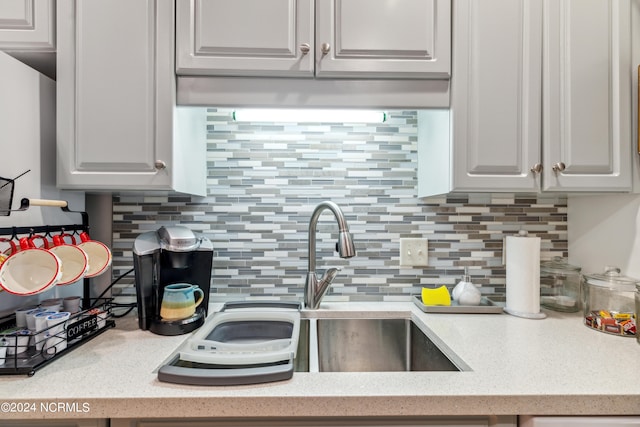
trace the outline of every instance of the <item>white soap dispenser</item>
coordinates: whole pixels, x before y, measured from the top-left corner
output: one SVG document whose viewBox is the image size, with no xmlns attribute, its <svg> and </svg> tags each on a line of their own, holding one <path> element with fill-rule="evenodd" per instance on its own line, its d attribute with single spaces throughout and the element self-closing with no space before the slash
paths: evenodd
<svg viewBox="0 0 640 427">
<path fill-rule="evenodd" d="M 465 273 L 462 280 L 457 284 L 452 293 L 453 298 L 457 301 L 459 305 L 476 306 L 480 304 L 481 300 L 481 293 L 479 289 L 473 284 L 466 268 L 465 269 Z"/>
<path fill-rule="evenodd" d="M 471 282 L 470 277 L 468 274 L 467 266 L 465 268 L 463 277 L 453 289 L 451 295 L 453 299 L 457 302 L 461 293 L 466 286 L 466 284 Z"/>
</svg>

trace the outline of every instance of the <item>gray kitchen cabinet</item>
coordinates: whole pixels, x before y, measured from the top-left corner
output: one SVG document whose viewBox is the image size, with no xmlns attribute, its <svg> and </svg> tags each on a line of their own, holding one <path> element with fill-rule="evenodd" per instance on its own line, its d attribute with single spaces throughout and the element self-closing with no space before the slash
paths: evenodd
<svg viewBox="0 0 640 427">
<path fill-rule="evenodd" d="M 55 80 L 56 56 L 56 27 L 55 0 L 2 0 L 0 4 L 0 50 L 6 52 L 25 63 Z"/>
<path fill-rule="evenodd" d="M 172 419 L 111 419 L 111 427 L 166 427 L 178 425 L 186 427 L 257 427 L 277 425 L 283 427 L 413 427 L 417 426 L 432 427 L 517 427 L 517 416 L 457 416 L 433 417 L 418 417 L 385 419 L 380 417 L 363 419 L 353 418 L 349 420 L 333 418 L 306 420 L 302 418 L 296 420 L 278 419 L 274 420 L 270 419 L 261 420 L 257 419 L 242 421 L 230 421 L 226 419 L 207 418 L 190 420 L 186 418 Z"/>
<path fill-rule="evenodd" d="M 65 189 L 122 191 L 131 190 L 168 190 L 199 195 L 206 195 L 206 111 L 201 108 L 177 107 L 174 67 L 174 24 L 175 12 L 173 2 L 148 0 L 131 2 L 127 0 L 57 0 L 58 75 L 57 86 L 57 187 Z"/>
<path fill-rule="evenodd" d="M 385 0 L 280 0 L 177 0 L 177 74 L 194 75 L 332 78 L 348 77 L 371 78 L 445 78 L 450 74 L 450 0 L 404 0 L 400 3 Z"/>
<path fill-rule="evenodd" d="M 2 420 L 2 427 L 109 427 L 109 420 L 105 419 L 60 419 L 58 420 L 50 418 L 46 420 Z"/>
<path fill-rule="evenodd" d="M 631 149 L 630 6 L 628 2 L 567 0 L 460 0 L 455 3 L 451 92 L 451 109 L 447 111 L 425 111 L 419 113 L 419 196 L 427 196 L 456 191 L 536 192 L 541 191 L 629 191 L 631 187 Z"/>
<path fill-rule="evenodd" d="M 579 417 L 569 416 L 520 416 L 518 424 L 519 427 L 640 427 L 640 417 L 634 416 L 583 416 Z"/>
</svg>

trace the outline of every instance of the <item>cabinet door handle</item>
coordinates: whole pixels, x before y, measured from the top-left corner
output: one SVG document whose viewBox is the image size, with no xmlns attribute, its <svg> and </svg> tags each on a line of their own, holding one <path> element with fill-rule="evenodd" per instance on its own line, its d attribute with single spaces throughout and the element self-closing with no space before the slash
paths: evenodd
<svg viewBox="0 0 640 427">
<path fill-rule="evenodd" d="M 542 164 L 538 163 L 536 163 L 530 170 L 531 172 L 535 174 L 540 173 L 542 172 L 543 168 Z"/>
<path fill-rule="evenodd" d="M 321 46 L 321 51 L 323 55 L 327 55 L 330 51 L 331 49 L 331 45 L 328 43 L 323 43 Z"/>
<path fill-rule="evenodd" d="M 158 170 L 162 170 L 166 169 L 167 166 L 165 162 L 161 160 L 156 160 L 154 164 L 155 169 Z"/>
<path fill-rule="evenodd" d="M 554 172 L 561 172 L 565 170 L 566 169 L 566 165 L 562 162 L 558 162 L 552 168 Z"/>
<path fill-rule="evenodd" d="M 303 55 L 307 55 L 310 50 L 310 45 L 307 43 L 301 43 L 299 47 L 300 51 L 302 54 Z"/>
<path fill-rule="evenodd" d="M 638 85 L 637 92 L 638 97 L 637 104 L 637 134 L 638 142 L 637 140 L 638 149 L 638 153 L 640 153 L 640 64 L 638 67 L 638 74 L 637 81 Z"/>
</svg>

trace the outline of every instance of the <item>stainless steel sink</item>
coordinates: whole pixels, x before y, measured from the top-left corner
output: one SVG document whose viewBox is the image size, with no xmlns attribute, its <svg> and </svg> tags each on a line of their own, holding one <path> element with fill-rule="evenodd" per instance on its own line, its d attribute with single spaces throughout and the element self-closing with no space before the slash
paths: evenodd
<svg viewBox="0 0 640 427">
<path fill-rule="evenodd" d="M 469 370 L 467 365 L 441 343 L 438 345 L 423 332 L 410 318 L 311 318 L 302 320 L 296 362 L 296 371 L 325 372 L 380 372 L 403 371 L 454 371 Z"/>
</svg>

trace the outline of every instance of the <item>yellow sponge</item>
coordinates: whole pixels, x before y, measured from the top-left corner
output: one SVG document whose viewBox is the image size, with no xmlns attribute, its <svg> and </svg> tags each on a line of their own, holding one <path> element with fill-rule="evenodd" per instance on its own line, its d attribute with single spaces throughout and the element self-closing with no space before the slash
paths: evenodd
<svg viewBox="0 0 640 427">
<path fill-rule="evenodd" d="M 437 305 L 444 306 L 451 306 L 451 297 L 447 287 L 444 285 L 434 289 L 432 288 L 427 288 L 423 287 L 421 295 L 423 304 L 429 306 Z"/>
</svg>

